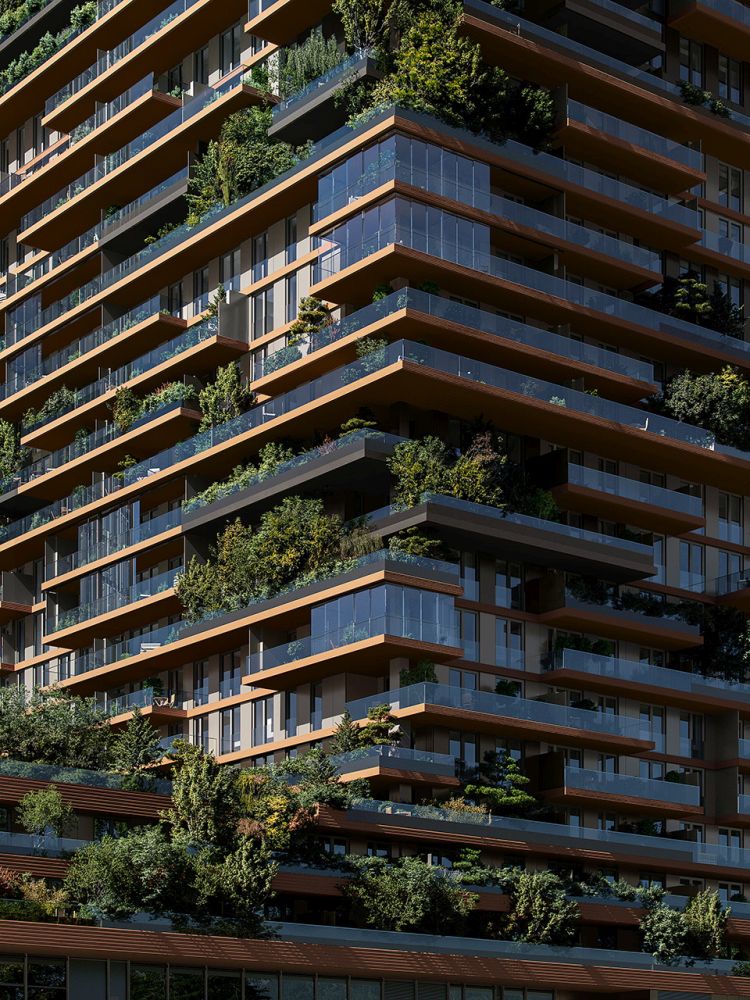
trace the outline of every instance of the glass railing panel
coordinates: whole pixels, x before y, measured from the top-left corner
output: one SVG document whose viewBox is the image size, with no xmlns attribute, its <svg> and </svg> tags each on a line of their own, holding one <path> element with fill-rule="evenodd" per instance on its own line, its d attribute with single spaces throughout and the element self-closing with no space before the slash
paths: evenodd
<svg viewBox="0 0 750 1000">
<path fill-rule="evenodd" d="M 714 583 L 715 592 L 717 596 L 722 596 L 740 591 L 746 590 L 750 585 L 750 569 L 748 569 L 717 578 Z"/>
<path fill-rule="evenodd" d="M 60 837 L 44 834 L 40 835 L 0 831 L 0 848 L 10 853 L 31 854 L 41 853 L 52 856 L 59 856 L 65 853 L 73 853 L 88 845 L 89 841 Z"/>
<path fill-rule="evenodd" d="M 57 784 L 78 784 L 102 788 L 121 789 L 128 786 L 131 779 L 124 775 L 87 769 L 72 768 L 4 759 L 0 759 L 0 775 L 42 781 Z M 165 794 L 171 794 L 171 782 L 164 779 L 149 778 L 148 790 Z"/>
<path fill-rule="evenodd" d="M 662 801 L 678 805 L 699 806 L 701 799 L 699 787 L 675 782 L 573 767 L 565 767 L 565 786 L 594 793 L 602 793 Z"/>
<path fill-rule="evenodd" d="M 271 669 L 313 656 L 320 655 L 377 636 L 389 635 L 427 643 L 452 647 L 461 647 L 457 618 L 451 627 L 419 618 L 407 618 L 392 614 L 355 621 L 344 627 L 318 635 L 295 640 L 250 655 L 246 662 L 249 674 Z"/>
<path fill-rule="evenodd" d="M 750 343 L 745 342 L 614 296 L 481 251 L 468 244 L 455 244 L 437 235 L 416 233 L 405 226 L 396 224 L 375 232 L 367 242 L 338 245 L 324 235 L 316 240 L 322 254 L 314 266 L 314 282 L 321 282 L 391 245 L 403 245 L 441 259 L 456 263 L 475 271 L 508 281 L 524 289 L 536 291 L 562 299 L 573 305 L 601 313 L 603 317 L 632 323 L 656 333 L 666 333 L 697 344 L 709 342 L 719 344 L 724 350 L 749 353 Z"/>
<path fill-rule="evenodd" d="M 340 320 L 336 320 L 307 338 L 306 353 L 312 353 L 403 309 L 412 310 L 504 339 L 511 340 L 530 347 L 613 372 L 648 383 L 654 383 L 654 372 L 651 364 L 589 344 L 413 288 L 407 288 L 390 294 L 378 302 L 371 304 Z M 254 374 L 256 379 L 277 371 L 303 356 L 299 347 L 281 349 L 256 364 Z"/>
<path fill-rule="evenodd" d="M 495 716 L 502 716 L 535 723 L 639 739 L 641 730 L 639 720 L 524 698 L 499 695 L 489 692 L 465 689 L 443 684 L 426 683 L 414 685 L 348 702 L 346 706 L 354 719 L 366 718 L 368 709 L 383 704 L 389 704 L 394 710 L 429 704 L 484 713 Z"/>
<path fill-rule="evenodd" d="M 750 759 L 750 739 L 739 739 L 738 744 L 738 756 L 743 759 Z"/>
<path fill-rule="evenodd" d="M 103 125 L 145 94 L 154 90 L 155 82 L 153 74 L 149 74 L 114 99 L 102 105 L 90 116 L 85 121 L 74 127 L 71 133 L 71 145 L 80 142 L 95 130 Z"/>
<path fill-rule="evenodd" d="M 750 795 L 746 794 L 738 794 L 738 813 L 746 815 L 750 815 Z"/>
<path fill-rule="evenodd" d="M 712 232 L 703 230 L 701 235 L 700 244 L 708 249 L 733 259 L 743 264 L 750 263 L 750 248 L 744 244 Z"/>
<path fill-rule="evenodd" d="M 668 138 L 654 133 L 574 100 L 569 100 L 567 106 L 568 117 L 587 126 L 606 133 L 614 137 L 638 146 L 650 152 L 676 161 L 696 171 L 702 171 L 702 154 L 698 151 Z"/>
<path fill-rule="evenodd" d="M 361 67 L 365 66 L 371 55 L 368 50 L 358 51 L 342 60 L 335 66 L 309 83 L 300 90 L 278 103 L 273 109 L 273 118 L 278 118 L 284 115 L 289 108 L 302 102 L 314 93 L 335 81 L 344 82 L 340 79 L 350 72 L 354 72 Z"/>
<path fill-rule="evenodd" d="M 699 517 L 703 516 L 703 504 L 701 498 L 677 491 L 655 486 L 632 479 L 607 473 L 575 464 L 568 464 L 568 484 L 585 487 L 625 499 L 664 508 L 688 515 Z"/>
<path fill-rule="evenodd" d="M 548 532 L 553 532 L 571 539 L 592 544 L 601 544 L 623 549 L 649 557 L 652 553 L 652 546 L 554 521 L 513 512 L 441 494 L 424 493 L 421 501 L 459 511 L 483 516 L 495 520 Z M 368 520 L 375 522 L 400 513 L 404 509 L 396 505 L 389 505 L 368 514 Z"/>
<path fill-rule="evenodd" d="M 0 481 L 0 495 L 4 494 L 48 473 L 57 470 L 62 466 L 112 441 L 118 436 L 119 432 L 115 424 L 110 424 L 88 435 L 85 440 L 76 441 L 52 452 Z"/>
<path fill-rule="evenodd" d="M 53 631 L 69 628 L 75 625 L 109 612 L 117 610 L 167 591 L 174 586 L 175 579 L 182 569 L 178 567 L 137 583 L 119 593 L 114 591 L 103 597 L 70 610 L 58 614 L 57 620 L 52 627 Z"/>
<path fill-rule="evenodd" d="M 341 773 L 379 766 L 388 767 L 404 767 L 424 773 L 452 776 L 456 773 L 457 759 L 451 755 L 395 746 L 374 746 L 332 756 L 331 761 Z"/>
<path fill-rule="evenodd" d="M 183 180 L 187 180 L 189 176 L 189 168 L 185 167 L 126 205 L 119 209 L 106 213 L 102 225 L 103 232 L 108 232 L 123 221 L 141 210 L 152 201 L 156 199 L 168 189 Z"/>
<path fill-rule="evenodd" d="M 150 520 L 137 525 L 125 532 L 111 533 L 93 545 L 89 545 L 75 553 L 55 558 L 47 562 L 48 575 L 61 575 L 134 545 L 141 541 L 153 538 L 182 524 L 182 510 L 178 508 Z"/>
<path fill-rule="evenodd" d="M 152 708 L 181 708 L 189 698 L 185 692 L 179 691 L 166 693 L 158 692 L 151 687 L 146 687 L 140 690 L 126 694 L 113 696 L 106 691 L 96 696 L 99 706 L 104 713 L 111 717 L 137 709 L 142 710 Z"/>
</svg>

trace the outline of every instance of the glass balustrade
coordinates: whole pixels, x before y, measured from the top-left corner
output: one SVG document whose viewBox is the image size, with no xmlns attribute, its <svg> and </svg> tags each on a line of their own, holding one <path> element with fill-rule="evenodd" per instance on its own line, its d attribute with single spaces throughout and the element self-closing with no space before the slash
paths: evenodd
<svg viewBox="0 0 750 1000">
<path fill-rule="evenodd" d="M 655 486 L 632 479 L 607 473 L 580 465 L 571 463 L 568 467 L 567 480 L 568 484 L 587 488 L 602 493 L 695 517 L 703 517 L 703 503 L 701 498 L 677 491 Z"/>
<path fill-rule="evenodd" d="M 156 691 L 151 687 L 146 687 L 140 690 L 120 695 L 110 695 L 107 691 L 96 695 L 96 699 L 99 707 L 107 716 L 111 717 L 138 709 L 140 710 L 156 708 L 181 708 L 188 699 L 187 695 L 182 691 L 166 693 Z"/>
<path fill-rule="evenodd" d="M 558 355 L 571 361 L 583 363 L 647 383 L 654 383 L 653 365 L 604 348 L 580 341 L 413 288 L 405 288 L 359 310 L 343 319 L 334 321 L 322 329 L 308 336 L 305 344 L 281 349 L 257 362 L 254 374 L 256 379 L 277 371 L 303 356 L 300 347 L 304 346 L 306 354 L 311 354 L 403 309 L 413 311 L 502 339 L 513 341 L 536 350 Z"/>
<path fill-rule="evenodd" d="M 458 760 L 452 755 L 395 746 L 372 746 L 341 754 L 333 755 L 330 759 L 337 769 L 342 774 L 374 767 L 399 768 L 404 767 L 420 773 L 447 776 L 455 776 Z"/>
<path fill-rule="evenodd" d="M 700 346 L 719 346 L 723 350 L 744 355 L 750 353 L 750 344 L 635 303 L 511 261 L 477 248 L 469 241 L 454 241 L 434 232 L 418 232 L 407 224 L 397 222 L 376 230 L 366 242 L 350 242 L 337 234 L 317 238 L 320 256 L 313 268 L 315 284 L 334 277 L 344 270 L 391 246 L 400 245 L 513 284 L 529 292 L 538 292 L 560 299 L 577 308 L 583 308 L 601 314 L 603 321 L 611 320 L 634 324 L 655 333 L 664 333 Z M 408 203 L 394 198 L 397 212 Z M 453 216 L 460 224 L 466 221 Z"/>
<path fill-rule="evenodd" d="M 62 556 L 53 556 L 47 563 L 47 577 L 60 576 L 125 549 L 140 542 L 153 538 L 182 524 L 183 509 L 178 508 L 144 522 L 128 530 L 109 533 L 95 544 L 87 545 L 74 553 Z"/>
<path fill-rule="evenodd" d="M 347 708 L 354 719 L 366 719 L 369 708 L 388 703 L 393 711 L 427 704 L 485 714 L 500 718 L 507 718 L 541 725 L 580 730 L 585 732 L 634 739 L 642 739 L 639 720 L 586 709 L 569 707 L 551 703 L 434 683 L 421 683 L 348 702 Z"/>
<path fill-rule="evenodd" d="M 249 0 L 248 11 L 248 20 L 251 21 L 261 13 L 267 10 L 280 1 L 278 0 Z"/>
<path fill-rule="evenodd" d="M 103 597 L 67 611 L 58 611 L 58 617 L 51 629 L 52 632 L 63 630 L 110 612 L 115 611 L 170 590 L 174 586 L 175 578 L 183 570 L 179 567 L 141 581 L 122 591 L 111 591 Z"/>
<path fill-rule="evenodd" d="M 59 784 L 79 784 L 98 788 L 119 789 L 127 788 L 132 782 L 132 776 L 78 768 L 69 768 L 60 766 L 32 763 L 3 758 L 0 762 L 0 775 Z M 164 779 L 158 779 L 152 776 L 144 777 L 144 790 L 167 794 L 171 794 L 172 782 Z"/>
<path fill-rule="evenodd" d="M 347 73 L 354 73 L 358 69 L 365 66 L 371 55 L 367 50 L 357 52 L 343 59 L 335 66 L 274 106 L 273 111 L 274 120 L 284 116 L 290 108 L 298 105 L 318 91 L 336 81 L 341 85 Z"/>
<path fill-rule="evenodd" d="M 675 782 L 566 766 L 564 770 L 564 782 L 566 789 L 573 789 L 598 794 L 618 795 L 640 799 L 647 799 L 682 806 L 700 806 L 701 798 L 699 786 Z"/>
</svg>

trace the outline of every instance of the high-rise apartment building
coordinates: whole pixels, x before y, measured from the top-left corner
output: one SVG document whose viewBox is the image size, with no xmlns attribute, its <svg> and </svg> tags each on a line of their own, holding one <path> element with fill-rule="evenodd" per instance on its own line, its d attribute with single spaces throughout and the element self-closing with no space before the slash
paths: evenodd
<svg viewBox="0 0 750 1000">
<path fill-rule="evenodd" d="M 25 693 L 30 720 L 51 690 L 75 717 L 87 705 L 99 734 L 155 726 L 162 749 L 135 780 L 121 767 L 16 742 L 4 701 L 0 753 L 0 1000 L 580 1000 L 589 995 L 664 1000 L 748 996 L 750 989 L 750 784 L 750 538 L 743 514 L 750 491 L 750 346 L 744 315 L 750 217 L 750 6 L 739 0 L 335 0 L 72 0 L 2 0 L 0 10 L 0 556 L 0 684 Z M 237 829 L 276 865 L 263 913 L 275 935 L 259 939 L 218 933 L 219 907 L 199 935 L 176 929 L 156 904 L 121 919 L 96 896 L 50 900 L 87 845 L 164 823 L 180 740 L 227 764 L 298 787 L 292 761 L 321 748 L 338 795 L 305 813 L 306 855 L 275 842 L 253 812 Z M 29 795 L 51 789 L 69 808 L 62 820 L 29 818 Z M 153 889 L 174 875 L 144 856 L 130 870 Z M 434 883 L 444 893 L 416 917 L 408 907 Z M 354 907 L 348 885 L 371 895 Z"/>
</svg>

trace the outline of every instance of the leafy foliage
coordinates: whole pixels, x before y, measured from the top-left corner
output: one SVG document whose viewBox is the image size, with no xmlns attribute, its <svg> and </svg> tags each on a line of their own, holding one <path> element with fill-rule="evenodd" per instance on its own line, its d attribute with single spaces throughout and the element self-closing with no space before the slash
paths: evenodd
<svg viewBox="0 0 750 1000">
<path fill-rule="evenodd" d="M 742 337 L 744 326 L 744 307 L 735 306 L 730 297 L 719 284 L 715 284 L 709 293 L 708 285 L 693 271 L 679 278 L 667 277 L 658 291 L 643 293 L 640 298 L 641 303 L 657 310 L 734 337 Z"/>
<path fill-rule="evenodd" d="M 357 50 L 373 50 L 385 48 L 391 32 L 401 27 L 406 23 L 408 15 L 408 7 L 405 0 L 333 0 L 332 9 L 341 19 L 347 46 Z"/>
<path fill-rule="evenodd" d="M 143 784 L 147 784 L 145 778 L 140 772 L 161 758 L 163 754 L 160 745 L 159 733 L 148 719 L 136 707 L 131 718 L 122 731 L 115 736 L 112 742 L 111 757 L 113 767 L 124 774 L 143 778 Z M 135 788 L 139 788 L 140 782 L 137 780 L 132 783 Z"/>
<path fill-rule="evenodd" d="M 360 730 L 354 721 L 349 711 L 346 708 L 335 728 L 334 734 L 328 744 L 327 750 L 332 754 L 339 754 L 348 753 L 360 748 L 362 744 Z"/>
<path fill-rule="evenodd" d="M 237 362 L 230 362 L 227 366 L 217 368 L 215 380 L 199 392 L 199 405 L 203 416 L 198 431 L 204 431 L 222 424 L 240 415 L 250 408 L 253 402 L 253 393 L 242 377 L 241 368 Z"/>
<path fill-rule="evenodd" d="M 173 807 L 168 816 L 176 836 L 183 837 L 190 845 L 202 845 L 211 844 L 224 846 L 232 842 L 239 818 L 239 795 L 236 782 L 236 772 L 229 768 L 220 766 L 212 755 L 203 753 L 199 747 L 182 741 L 175 743 L 171 755 L 176 763 L 172 793 Z"/>
<path fill-rule="evenodd" d="M 397 745 L 400 741 L 402 733 L 397 721 L 392 715 L 388 704 L 381 704 L 368 709 L 366 722 L 361 730 L 362 746 Z"/>
<path fill-rule="evenodd" d="M 526 872 L 505 869 L 503 873 L 504 884 L 511 898 L 511 910 L 499 925 L 500 936 L 511 940 L 553 945 L 571 945 L 575 940 L 580 913 L 578 905 L 566 898 L 565 890 L 559 877 L 550 871 Z"/>
<path fill-rule="evenodd" d="M 283 98 L 289 97 L 301 90 L 310 82 L 323 75 L 341 62 L 343 57 L 335 37 L 325 39 L 321 31 L 313 31 L 303 43 L 286 47 L 282 50 L 278 75 L 278 93 Z"/>
<path fill-rule="evenodd" d="M 714 434 L 719 442 L 746 450 L 750 448 L 750 382 L 733 367 L 727 366 L 718 373 L 698 374 L 686 371 L 672 379 L 666 387 L 662 403 L 663 412 L 676 419 L 704 428 Z"/>
<path fill-rule="evenodd" d="M 18 818 L 21 825 L 27 833 L 41 835 L 50 829 L 54 836 L 62 837 L 74 823 L 75 815 L 71 805 L 63 799 L 58 789 L 53 785 L 26 793 L 20 801 L 18 807 Z"/>
<path fill-rule="evenodd" d="M 4 419 L 0 419 L 0 480 L 5 480 L 17 472 L 24 465 L 28 463 L 30 455 L 29 450 L 21 446 L 19 427 Z"/>
<path fill-rule="evenodd" d="M 187 198 L 189 209 L 188 223 L 194 225 L 215 207 L 228 205 L 250 193 L 293 166 L 298 159 L 294 149 L 286 143 L 269 139 L 268 132 L 272 120 L 271 107 L 264 106 L 247 108 L 231 115 L 223 123 L 219 139 L 211 141 L 206 152 L 198 162 L 189 183 Z"/>
<path fill-rule="evenodd" d="M 426 493 L 443 494 L 474 502 L 495 506 L 502 506 L 502 478 L 505 459 L 496 449 L 489 432 L 476 436 L 465 453 L 455 457 L 441 439 L 431 436 L 399 443 L 387 463 L 394 480 L 392 493 L 394 505 L 401 508 L 408 508 L 418 505 Z"/>
<path fill-rule="evenodd" d="M 537 800 L 523 789 L 529 783 L 529 779 L 522 773 L 517 763 L 509 752 L 488 751 L 481 762 L 475 767 L 464 772 L 462 779 L 464 794 L 471 800 L 486 807 L 492 813 L 505 815 L 522 813 L 535 804 Z"/>
<path fill-rule="evenodd" d="M 477 905 L 478 897 L 464 889 L 460 882 L 442 868 L 429 865 L 417 857 L 402 858 L 393 863 L 375 857 L 352 859 L 356 875 L 341 887 L 353 918 L 358 923 L 381 930 L 406 932 L 410 931 L 437 934 L 458 934 L 463 930 L 467 918 Z"/>
<path fill-rule="evenodd" d="M 419 683 L 437 683 L 437 676 L 434 663 L 426 660 L 422 660 L 412 667 L 405 668 L 400 671 L 400 686 L 405 687 Z"/>
</svg>

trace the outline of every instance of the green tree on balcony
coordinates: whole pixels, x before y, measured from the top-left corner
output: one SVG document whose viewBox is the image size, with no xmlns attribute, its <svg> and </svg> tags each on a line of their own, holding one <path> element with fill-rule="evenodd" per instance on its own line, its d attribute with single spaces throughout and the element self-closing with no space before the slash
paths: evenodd
<svg viewBox="0 0 750 1000">
<path fill-rule="evenodd" d="M 686 371 L 672 378 L 666 387 L 660 404 L 662 411 L 673 418 L 705 429 L 714 434 L 718 442 L 746 450 L 750 450 L 750 382 L 735 368 L 727 366 L 719 372 L 700 374 Z"/>
<path fill-rule="evenodd" d="M 536 799 L 525 790 L 530 781 L 521 771 L 517 762 L 509 752 L 488 751 L 481 762 L 475 767 L 464 770 L 462 775 L 463 793 L 468 799 L 477 804 L 485 806 L 490 813 L 501 815 L 514 815 L 523 814 L 536 804 Z"/>
<path fill-rule="evenodd" d="M 199 431 L 206 431 L 213 427 L 219 426 L 239 416 L 253 405 L 253 393 L 243 376 L 240 366 L 235 360 L 225 366 L 217 368 L 215 380 L 203 388 L 199 394 L 199 405 L 202 415 Z"/>
</svg>

